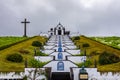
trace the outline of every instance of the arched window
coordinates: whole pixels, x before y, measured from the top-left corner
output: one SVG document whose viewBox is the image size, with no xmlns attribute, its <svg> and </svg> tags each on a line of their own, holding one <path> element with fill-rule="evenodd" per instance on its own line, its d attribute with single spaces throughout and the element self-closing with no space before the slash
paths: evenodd
<svg viewBox="0 0 120 80">
<path fill-rule="evenodd" d="M 58 59 L 63 59 L 63 55 L 60 51 L 58 54 Z"/>
<path fill-rule="evenodd" d="M 60 62 L 58 62 L 57 66 L 57 70 L 64 70 L 64 64 L 61 60 Z"/>
</svg>

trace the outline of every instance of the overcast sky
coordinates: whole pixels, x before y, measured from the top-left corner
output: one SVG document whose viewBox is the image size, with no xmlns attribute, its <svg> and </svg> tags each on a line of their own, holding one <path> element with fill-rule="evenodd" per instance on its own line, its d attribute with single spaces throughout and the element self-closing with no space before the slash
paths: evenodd
<svg viewBox="0 0 120 80">
<path fill-rule="evenodd" d="M 27 34 L 30 35 L 36 35 L 40 33 L 41 32 L 46 32 L 52 27 L 56 27 L 56 26 L 60 21 L 66 29 L 71 31 L 71 33 L 75 32 L 79 32 L 81 34 L 93 36 L 119 36 L 120 34 L 120 0 L 0 0 L 0 36 L 5 35 L 23 35 L 23 28 L 24 30 L 23 24 L 19 23 L 25 19 L 23 18 L 27 18 L 31 23 L 27 25 Z"/>
</svg>

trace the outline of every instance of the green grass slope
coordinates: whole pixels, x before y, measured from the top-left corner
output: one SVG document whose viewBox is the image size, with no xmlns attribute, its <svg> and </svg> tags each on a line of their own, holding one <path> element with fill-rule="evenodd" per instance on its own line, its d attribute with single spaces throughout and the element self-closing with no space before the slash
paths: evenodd
<svg viewBox="0 0 120 80">
<path fill-rule="evenodd" d="M 94 62 L 96 59 L 98 70 L 102 72 L 107 71 L 105 72 L 109 71 L 116 72 L 120 72 L 120 68 L 119 65 L 120 67 L 120 62 L 106 65 L 100 65 L 98 62 L 99 56 L 102 52 L 106 51 L 114 54 L 120 57 L 120 50 L 110 46 L 97 41 L 90 38 L 84 36 L 80 36 L 80 40 L 75 40 L 74 43 L 78 46 L 76 47 L 80 48 L 82 53 L 83 53 L 85 48 L 83 48 L 83 44 L 87 44 L 86 43 L 90 45 L 90 46 L 86 48 L 86 53 L 87 57 L 92 63 L 93 64 L 88 67 L 94 67 Z"/>
<path fill-rule="evenodd" d="M 0 51 L 0 71 L 6 71 L 4 72 L 15 71 L 23 71 L 24 69 L 24 61 L 27 57 L 28 61 L 32 58 L 33 58 L 34 54 L 34 47 L 30 44 L 32 44 L 32 42 L 37 40 L 43 43 L 46 41 L 46 38 L 38 36 L 34 37 L 28 40 L 21 42 L 10 47 Z M 23 62 L 19 63 L 17 63 L 11 62 L 6 60 L 6 57 L 8 54 L 17 53 L 22 49 L 24 49 L 30 52 L 31 53 L 25 54 L 20 54 L 22 55 L 24 59 Z"/>
</svg>

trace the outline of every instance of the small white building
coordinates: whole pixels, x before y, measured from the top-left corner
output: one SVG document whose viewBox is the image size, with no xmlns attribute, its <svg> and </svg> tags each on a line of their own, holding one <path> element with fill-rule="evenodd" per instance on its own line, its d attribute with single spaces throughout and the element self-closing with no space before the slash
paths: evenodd
<svg viewBox="0 0 120 80">
<path fill-rule="evenodd" d="M 70 31 L 66 31 L 65 27 L 60 23 L 54 28 L 51 28 L 49 32 L 48 30 L 49 34 L 50 35 L 69 35 L 70 33 Z"/>
</svg>

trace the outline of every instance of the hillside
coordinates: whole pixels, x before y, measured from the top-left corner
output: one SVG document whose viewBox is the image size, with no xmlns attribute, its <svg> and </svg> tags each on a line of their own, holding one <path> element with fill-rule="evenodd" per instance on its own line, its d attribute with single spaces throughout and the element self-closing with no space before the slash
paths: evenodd
<svg viewBox="0 0 120 80">
<path fill-rule="evenodd" d="M 89 37 L 92 39 L 102 43 L 110 46 L 117 49 L 120 49 L 120 37 L 114 36 L 110 37 Z"/>
<path fill-rule="evenodd" d="M 24 69 L 24 60 L 22 63 L 14 63 L 6 60 L 6 56 L 9 54 L 16 53 L 20 53 L 21 50 L 25 50 L 29 52 L 28 54 L 22 54 L 21 52 L 21 54 L 23 57 L 25 61 L 25 58 L 29 59 L 28 60 L 32 58 L 33 58 L 34 52 L 34 47 L 31 45 L 33 41 L 37 41 L 36 40 L 41 42 L 44 43 L 45 43 L 46 39 L 45 37 L 35 36 L 37 37 L 34 37 L 24 41 L 11 46 L 11 47 L 5 49 L 0 51 L 0 71 L 6 71 L 4 72 L 11 71 L 23 71 Z"/>
<path fill-rule="evenodd" d="M 3 36 L 5 37 L 0 37 L 0 50 L 2 50 L 11 46 L 18 43 L 23 41 L 29 39 L 28 37 L 18 37 L 10 36 L 12 37 L 8 36 Z"/>
<path fill-rule="evenodd" d="M 95 59 L 97 62 L 97 66 L 99 71 L 114 71 L 112 72 L 116 71 L 114 72 L 120 71 L 119 65 L 120 67 L 120 62 L 107 65 L 100 65 L 98 62 L 99 56 L 102 52 L 106 51 L 107 52 L 112 53 L 120 57 L 120 50 L 112 47 L 108 45 L 102 43 L 92 39 L 84 36 L 80 36 L 80 39 L 78 40 L 74 40 L 74 42 L 77 46 L 77 47 L 81 49 L 81 53 L 85 53 L 84 52 L 83 44 L 89 44 L 89 47 L 86 48 L 86 54 L 88 58 L 88 60 L 89 58 L 92 63 L 93 64 L 89 67 L 94 67 L 94 63 Z M 74 39 L 73 37 L 72 39 Z"/>
</svg>

